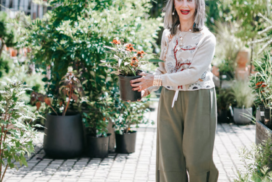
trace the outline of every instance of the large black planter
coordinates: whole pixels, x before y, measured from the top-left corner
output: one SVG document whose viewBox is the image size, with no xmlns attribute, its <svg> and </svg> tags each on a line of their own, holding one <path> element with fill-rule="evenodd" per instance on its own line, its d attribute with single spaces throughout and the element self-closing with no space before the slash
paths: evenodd
<svg viewBox="0 0 272 182">
<path fill-rule="evenodd" d="M 271 108 L 265 108 L 265 111 L 264 124 L 265 125 L 269 128 L 271 129 L 272 127 L 272 112 L 271 114 L 272 110 Z"/>
<path fill-rule="evenodd" d="M 116 152 L 119 153 L 134 153 L 135 151 L 136 140 L 136 136 L 137 132 L 135 131 L 134 131 L 127 133 L 123 133 L 123 135 L 117 134 L 116 132 Z"/>
<path fill-rule="evenodd" d="M 66 114 L 66 116 L 57 116 L 53 114 L 48 114 L 47 119 L 45 123 L 45 131 L 43 147 L 47 157 L 54 158 L 65 159 L 78 157 L 83 153 L 84 140 L 83 125 L 80 114 Z"/>
<path fill-rule="evenodd" d="M 109 150 L 109 135 L 106 137 L 100 137 L 88 136 L 88 156 L 94 158 L 104 158 L 108 157 Z"/>
<path fill-rule="evenodd" d="M 141 92 L 131 90 L 134 88 L 131 85 L 130 81 L 134 79 L 137 79 L 141 77 L 142 76 L 127 76 L 119 75 L 119 81 L 120 91 L 121 99 L 124 101 L 129 101 L 133 102 L 141 99 Z"/>
</svg>

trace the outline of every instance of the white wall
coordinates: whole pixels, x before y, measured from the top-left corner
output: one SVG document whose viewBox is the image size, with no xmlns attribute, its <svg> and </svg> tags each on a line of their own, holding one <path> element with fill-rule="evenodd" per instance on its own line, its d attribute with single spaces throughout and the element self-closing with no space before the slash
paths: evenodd
<svg viewBox="0 0 272 182">
<path fill-rule="evenodd" d="M 8 14 L 12 14 L 15 12 L 20 10 L 25 12 L 27 14 L 31 15 L 31 18 L 34 19 L 38 18 L 42 18 L 45 12 L 47 12 L 43 10 L 47 10 L 45 9 L 47 8 L 41 5 L 38 5 L 33 3 L 32 0 L 2 0 L 3 5 L 9 9 L 2 8 L 2 11 L 6 11 L 10 13 Z M 13 12 L 10 12 L 11 11 Z"/>
</svg>

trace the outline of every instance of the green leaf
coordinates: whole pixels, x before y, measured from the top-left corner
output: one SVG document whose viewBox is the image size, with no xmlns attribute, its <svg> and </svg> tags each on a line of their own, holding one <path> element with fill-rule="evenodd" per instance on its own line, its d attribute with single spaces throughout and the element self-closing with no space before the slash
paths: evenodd
<svg viewBox="0 0 272 182">
<path fill-rule="evenodd" d="M 147 61 L 156 63 L 161 62 L 165 62 L 163 60 L 157 59 L 150 59 Z"/>
</svg>

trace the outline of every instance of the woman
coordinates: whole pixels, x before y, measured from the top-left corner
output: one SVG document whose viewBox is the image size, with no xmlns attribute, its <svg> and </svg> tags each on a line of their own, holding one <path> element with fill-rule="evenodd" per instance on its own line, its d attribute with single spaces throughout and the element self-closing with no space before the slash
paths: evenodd
<svg viewBox="0 0 272 182">
<path fill-rule="evenodd" d="M 216 40 L 213 34 L 204 26 L 205 12 L 205 4 L 204 0 L 168 0 L 165 10 L 164 25 L 165 29 L 162 36 L 161 51 L 160 59 L 165 61 L 160 63 L 155 75 L 143 73 L 141 78 L 131 81 L 131 84 L 134 90 L 143 91 L 143 96 L 147 95 L 161 86 L 163 86 L 158 109 L 157 136 L 156 179 L 156 182 L 184 182 L 188 181 L 187 172 L 188 171 L 190 182 L 216 182 L 218 179 L 218 171 L 213 161 L 213 151 L 217 119 L 216 114 L 216 95 L 212 78 L 211 65 L 215 50 Z"/>
</svg>

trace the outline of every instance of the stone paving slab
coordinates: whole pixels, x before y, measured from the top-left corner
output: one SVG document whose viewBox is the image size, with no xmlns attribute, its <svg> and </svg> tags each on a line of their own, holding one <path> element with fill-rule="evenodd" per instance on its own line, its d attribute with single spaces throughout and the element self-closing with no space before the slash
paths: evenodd
<svg viewBox="0 0 272 182">
<path fill-rule="evenodd" d="M 45 154 L 42 148 L 43 132 L 39 133 L 39 139 L 36 143 L 35 152 L 28 160 L 28 167 L 20 167 L 18 171 L 14 169 L 8 169 L 5 177 L 4 182 L 155 182 L 155 170 L 156 148 L 156 125 L 144 125 L 137 129 L 137 133 L 136 152 L 132 154 L 122 154 L 110 153 L 108 158 L 103 159 L 93 158 L 84 158 L 64 160 L 56 160 L 45 158 Z M 236 170 L 242 169 L 243 165 L 239 158 L 238 151 L 243 147 L 249 148 L 255 141 L 255 125 L 238 126 L 233 124 L 218 124 L 217 126 L 214 153 L 214 160 L 219 172 L 219 182 L 233 182 L 236 175 Z M 147 114 L 146 116 L 156 121 L 156 111 Z"/>
</svg>

